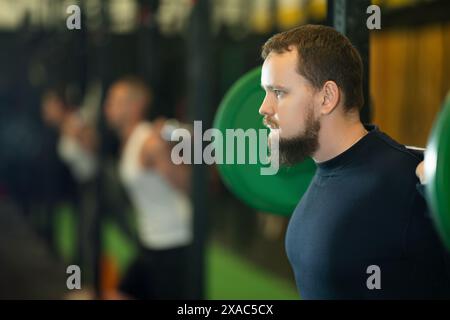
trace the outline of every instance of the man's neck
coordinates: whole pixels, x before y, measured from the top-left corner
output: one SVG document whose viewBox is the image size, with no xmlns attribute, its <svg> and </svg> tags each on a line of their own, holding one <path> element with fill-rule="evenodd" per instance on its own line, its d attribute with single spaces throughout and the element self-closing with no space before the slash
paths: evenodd
<svg viewBox="0 0 450 320">
<path fill-rule="evenodd" d="M 55 126 L 59 131 L 63 130 L 64 126 L 64 125 L 70 118 L 75 112 L 71 110 L 65 110 L 61 118 L 61 119 Z"/>
<path fill-rule="evenodd" d="M 332 159 L 345 151 L 358 142 L 363 137 L 367 134 L 367 131 L 359 120 L 354 121 L 340 121 L 321 128 L 319 135 L 319 148 L 313 157 L 314 161 L 318 163 Z"/>
<path fill-rule="evenodd" d="M 120 130 L 119 135 L 122 146 L 124 146 L 127 142 L 134 130 L 139 124 L 139 121 L 134 121 L 127 124 Z"/>
</svg>

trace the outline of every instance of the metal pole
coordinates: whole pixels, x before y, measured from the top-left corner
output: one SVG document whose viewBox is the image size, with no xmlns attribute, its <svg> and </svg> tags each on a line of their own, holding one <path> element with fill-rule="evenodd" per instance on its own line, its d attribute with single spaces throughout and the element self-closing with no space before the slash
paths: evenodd
<svg viewBox="0 0 450 320">
<path fill-rule="evenodd" d="M 190 114 L 192 119 L 202 121 L 203 131 L 211 126 L 211 99 L 212 101 L 211 92 L 212 88 L 211 83 L 211 45 L 209 0 L 199 0 L 195 2 L 193 9 L 187 37 L 188 61 L 188 76 L 189 102 Z M 192 198 L 194 210 L 193 223 L 194 237 L 192 255 L 192 265 L 193 269 L 191 274 L 192 286 L 191 294 L 193 299 L 204 299 L 205 295 L 205 286 L 204 282 L 205 268 L 205 246 L 207 231 L 208 195 L 208 183 L 206 166 L 203 164 L 197 164 L 193 166 Z M 197 147 L 202 147 L 201 136 L 194 137 Z"/>
</svg>

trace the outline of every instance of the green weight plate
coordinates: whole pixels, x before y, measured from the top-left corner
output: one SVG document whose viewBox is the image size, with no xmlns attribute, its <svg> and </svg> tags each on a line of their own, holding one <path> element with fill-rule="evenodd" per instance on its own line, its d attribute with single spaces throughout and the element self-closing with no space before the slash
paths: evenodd
<svg viewBox="0 0 450 320">
<path fill-rule="evenodd" d="M 435 225 L 446 247 L 450 250 L 450 92 L 445 101 L 442 109 L 434 125 L 430 136 L 425 155 L 425 161 L 424 165 L 426 181 L 426 197 L 431 210 Z"/>
<path fill-rule="evenodd" d="M 220 130 L 223 136 L 223 154 L 224 164 L 218 164 L 219 172 L 226 186 L 238 197 L 257 210 L 283 215 L 290 215 L 305 192 L 315 172 L 316 167 L 311 158 L 293 167 L 283 167 L 274 175 L 261 175 L 261 168 L 269 166 L 261 164 L 259 156 L 256 164 L 249 164 L 249 157 L 251 153 L 251 148 L 246 148 L 246 164 L 237 164 L 237 152 L 234 152 L 234 161 L 225 163 L 226 154 L 229 150 L 225 149 L 227 139 L 226 134 L 226 129 L 263 129 L 266 137 L 270 131 L 262 125 L 262 117 L 258 112 L 265 94 L 260 85 L 261 69 L 257 68 L 247 73 L 232 86 L 223 99 L 216 114 L 214 121 L 214 127 Z M 257 139 L 257 148 L 260 144 L 259 137 Z M 216 145 L 217 149 L 221 145 Z"/>
</svg>

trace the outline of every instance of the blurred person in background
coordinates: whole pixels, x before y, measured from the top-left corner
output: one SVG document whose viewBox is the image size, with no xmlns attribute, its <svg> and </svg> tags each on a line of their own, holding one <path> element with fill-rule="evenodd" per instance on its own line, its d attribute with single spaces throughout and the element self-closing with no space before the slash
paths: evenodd
<svg viewBox="0 0 450 320">
<path fill-rule="evenodd" d="M 49 126 L 55 128 L 59 131 L 58 153 L 61 158 L 69 167 L 73 175 L 78 182 L 83 183 L 91 179 L 96 172 L 97 164 L 95 157 L 97 142 L 95 131 L 93 127 L 87 123 L 79 109 L 71 105 L 67 100 L 63 91 L 56 89 L 50 89 L 43 95 L 42 104 L 42 114 L 44 122 Z"/>
<path fill-rule="evenodd" d="M 67 92 L 67 86 L 62 85 L 59 87 L 47 89 L 42 98 L 41 108 L 42 118 L 47 126 L 57 130 L 58 138 L 56 147 L 60 160 L 68 167 L 76 185 L 74 197 L 74 208 L 77 213 L 78 221 L 78 250 L 75 262 L 80 265 L 83 271 L 85 281 L 91 282 L 93 278 L 94 255 L 92 243 L 93 239 L 93 222 L 96 202 L 95 195 L 95 178 L 98 170 L 97 149 L 97 134 L 93 125 L 86 116 L 86 106 L 80 107 L 73 104 Z"/>
<path fill-rule="evenodd" d="M 160 117 L 153 122 L 145 121 L 152 99 L 151 92 L 144 82 L 136 77 L 124 77 L 113 84 L 109 90 L 104 110 L 108 124 L 118 135 L 121 146 L 120 150 L 119 175 L 137 215 L 137 229 L 140 249 L 137 258 L 127 272 L 120 286 L 120 292 L 130 297 L 140 299 L 188 299 L 188 261 L 189 249 L 192 239 L 192 226 L 191 221 L 192 209 L 189 196 L 191 169 L 186 165 L 175 165 L 170 158 L 171 146 L 161 135 L 166 120 Z"/>
</svg>

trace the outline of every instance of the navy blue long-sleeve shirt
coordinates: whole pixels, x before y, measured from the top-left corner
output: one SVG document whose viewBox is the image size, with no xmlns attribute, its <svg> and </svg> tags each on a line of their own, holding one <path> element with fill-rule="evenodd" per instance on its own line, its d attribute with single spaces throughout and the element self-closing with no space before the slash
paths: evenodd
<svg viewBox="0 0 450 320">
<path fill-rule="evenodd" d="M 286 251 L 294 273 L 300 296 L 305 299 L 383 299 L 424 298 L 450 298 L 450 287 L 448 257 L 433 226 L 425 201 L 416 188 L 418 181 L 415 175 L 415 168 L 422 159 L 380 131 L 374 126 L 365 126 L 369 133 L 347 150 L 333 159 L 319 164 L 315 176 L 291 217 L 286 236 Z M 379 267 L 381 289 L 368 289 L 367 280 L 373 273 L 368 267 L 373 265 Z"/>
</svg>

